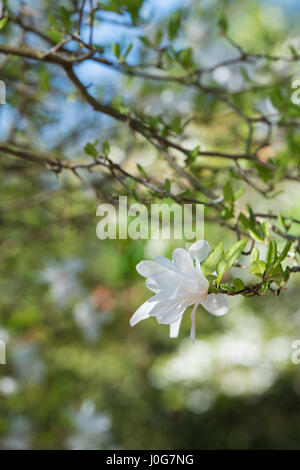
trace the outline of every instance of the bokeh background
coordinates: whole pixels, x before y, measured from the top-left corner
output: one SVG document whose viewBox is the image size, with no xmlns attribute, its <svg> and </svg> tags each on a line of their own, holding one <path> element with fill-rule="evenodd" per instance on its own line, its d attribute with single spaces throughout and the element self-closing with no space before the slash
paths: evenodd
<svg viewBox="0 0 300 470">
<path fill-rule="evenodd" d="M 7 345 L 7 365 L 0 365 L 0 448 L 16 449 L 298 449 L 300 444 L 300 366 L 292 363 L 292 342 L 300 338 L 299 275 L 295 275 L 283 295 L 245 299 L 239 296 L 230 299 L 230 313 L 219 319 L 200 309 L 197 315 L 197 341 L 193 344 L 189 340 L 190 315 L 185 315 L 179 338 L 170 340 L 168 328 L 150 319 L 132 329 L 129 325 L 130 316 L 150 295 L 134 267 L 142 259 L 150 259 L 157 255 L 170 256 L 174 245 L 167 241 L 99 240 L 96 236 L 96 202 L 91 192 L 68 174 L 57 175 L 31 165 L 7 172 L 8 159 L 1 155 L 0 166 L 0 337 Z M 21 70 L 13 63 L 2 63 L 0 58 L 0 79 L 4 73 L 7 86 L 7 104 L 0 106 L 0 138 L 6 140 L 26 92 L 32 97 L 30 107 L 13 131 L 22 141 L 44 149 L 61 149 L 71 157 L 83 151 L 85 143 L 98 137 L 110 139 L 112 159 L 132 165 L 141 164 L 148 171 L 158 173 L 165 169 L 153 149 L 136 147 L 125 129 L 106 117 L 97 115 L 76 99 L 73 88 L 54 66 L 24 62 Z M 232 37 L 252 51 L 285 52 L 286 42 L 300 43 L 299 31 L 300 5 L 296 0 L 206 1 L 147 0 L 143 2 L 141 13 L 148 22 L 147 34 L 163 29 L 167 16 L 180 8 L 191 9 L 185 16 L 183 42 L 193 46 L 204 64 L 211 64 L 231 56 L 232 50 L 218 34 L 218 9 L 223 8 L 229 20 Z M 91 84 L 91 90 L 106 100 L 136 102 L 149 115 L 159 111 L 192 113 L 195 106 L 207 113 L 206 126 L 194 124 L 186 137 L 192 147 L 198 143 L 213 142 L 222 130 L 222 123 L 211 117 L 211 101 L 171 85 L 127 78 L 107 68 L 87 62 L 78 67 L 82 79 Z M 104 45 L 116 41 L 135 44 L 130 57 L 133 64 L 139 59 L 138 37 L 143 33 L 140 27 L 130 28 L 116 24 L 116 15 L 110 14 L 109 21 L 96 27 L 96 39 Z M 266 202 L 247 188 L 242 199 L 251 201 L 258 211 L 270 208 L 287 211 L 289 215 L 300 216 L 299 190 L 290 182 L 275 199 Z M 235 239 L 226 229 L 206 222 L 205 237 L 213 247 L 223 240 L 228 247 Z M 233 70 L 223 69 L 214 78 L 216 82 L 238 87 L 242 77 Z M 51 2 L 39 0 L 27 3 L 43 12 L 52 10 Z M 0 37 L 1 42 L 14 42 L 14 26 Z M 19 8 L 19 2 L 11 0 L 11 8 Z M 262 100 L 260 106 L 270 106 L 270 101 Z"/>
</svg>

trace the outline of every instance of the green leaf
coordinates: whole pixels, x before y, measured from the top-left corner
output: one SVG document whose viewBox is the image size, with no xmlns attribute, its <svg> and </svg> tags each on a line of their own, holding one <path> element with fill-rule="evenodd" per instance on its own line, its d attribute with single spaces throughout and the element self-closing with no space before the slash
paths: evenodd
<svg viewBox="0 0 300 470">
<path fill-rule="evenodd" d="M 192 54 L 193 56 L 192 49 L 190 48 L 184 48 L 177 53 L 177 58 L 182 65 L 187 69 L 192 67 L 193 65 L 193 59 Z"/>
<path fill-rule="evenodd" d="M 277 168 L 277 169 L 273 177 L 273 182 L 274 186 L 278 181 L 282 180 L 281 179 L 284 175 L 286 171 L 287 161 L 284 159 L 280 159 L 282 160 L 275 160 L 275 161 Z"/>
<path fill-rule="evenodd" d="M 234 289 L 235 291 L 239 291 L 244 289 L 245 287 L 244 282 L 239 278 L 235 278 L 233 281 Z"/>
<path fill-rule="evenodd" d="M 120 44 L 116 42 L 115 42 L 112 47 L 112 51 L 115 56 L 119 59 L 120 57 Z"/>
<path fill-rule="evenodd" d="M 219 292 L 217 287 L 216 284 L 216 277 L 211 275 L 207 276 L 207 278 L 209 282 L 209 293 L 213 293 L 213 292 L 217 293 Z"/>
<path fill-rule="evenodd" d="M 269 286 L 270 283 L 267 281 L 265 282 L 264 282 L 261 288 L 261 292 L 264 294 L 266 294 L 267 290 L 268 290 Z"/>
<path fill-rule="evenodd" d="M 277 256 L 277 245 L 276 241 L 272 240 L 270 240 L 268 244 L 266 259 L 266 263 L 268 267 L 269 266 L 275 263 Z"/>
<path fill-rule="evenodd" d="M 105 157 L 109 157 L 108 156 L 110 152 L 110 146 L 109 142 L 105 139 L 102 142 L 102 150 Z"/>
<path fill-rule="evenodd" d="M 229 259 L 232 260 L 233 258 L 233 263 L 239 257 L 246 246 L 248 242 L 248 239 L 245 238 L 235 243 L 225 254 L 225 258 L 229 260 Z"/>
<path fill-rule="evenodd" d="M 49 24 L 50 24 L 52 28 L 57 28 L 57 22 L 55 17 L 53 13 L 51 13 L 48 17 Z"/>
<path fill-rule="evenodd" d="M 5 26 L 8 20 L 9 19 L 5 17 L 1 19 L 0 22 L 0 30 L 2 30 Z"/>
<path fill-rule="evenodd" d="M 242 187 L 238 189 L 239 190 L 235 192 L 234 195 L 234 200 L 236 200 L 240 198 L 244 193 L 245 192 L 245 188 L 243 187 Z"/>
<path fill-rule="evenodd" d="M 232 204 L 232 203 L 234 199 L 234 193 L 231 185 L 230 182 L 226 182 L 223 187 L 223 193 L 224 201 L 228 203 L 228 204 Z"/>
<path fill-rule="evenodd" d="M 289 252 L 292 245 L 292 241 L 287 241 L 282 251 L 278 257 L 276 264 L 280 263 L 287 257 Z"/>
<path fill-rule="evenodd" d="M 226 33 L 228 28 L 228 23 L 224 13 L 222 12 L 220 12 L 219 15 L 218 23 L 220 28 Z"/>
<path fill-rule="evenodd" d="M 58 31 L 51 29 L 46 32 L 48 33 L 46 33 L 49 38 L 49 39 L 58 44 L 59 43 L 62 41 L 62 34 Z"/>
<path fill-rule="evenodd" d="M 260 177 L 264 182 L 269 182 L 273 175 L 273 170 L 259 163 L 258 163 L 254 166 L 256 166 L 258 173 Z"/>
<path fill-rule="evenodd" d="M 230 183 L 231 182 L 226 182 L 223 187 L 223 196 L 226 207 L 222 212 L 221 214 L 224 219 L 229 219 L 233 217 L 234 213 L 234 194 L 233 189 Z"/>
<path fill-rule="evenodd" d="M 124 59 L 126 59 L 133 47 L 133 45 L 134 44 L 130 43 L 127 48 L 123 56 Z"/>
<path fill-rule="evenodd" d="M 127 114 L 130 112 L 130 108 L 124 104 L 124 102 L 122 98 L 118 96 L 116 96 L 112 101 L 113 106 L 121 113 L 123 114 Z"/>
<path fill-rule="evenodd" d="M 236 243 L 225 253 L 224 257 L 220 262 L 217 268 L 218 280 L 218 285 L 223 275 L 233 264 L 238 258 L 239 257 L 246 246 L 248 241 L 248 239 L 242 239 Z"/>
<path fill-rule="evenodd" d="M 239 221 L 243 226 L 243 227 L 247 229 L 251 227 L 250 222 L 248 218 L 242 213 L 240 213 L 239 216 Z"/>
<path fill-rule="evenodd" d="M 206 275 L 207 280 L 212 284 L 217 278 L 214 274 L 210 274 Z M 201 264 L 201 270 L 203 265 L 204 264 Z"/>
<path fill-rule="evenodd" d="M 289 280 L 290 274 L 290 267 L 287 266 L 283 274 L 283 278 L 282 278 L 284 283 L 285 283 Z"/>
<path fill-rule="evenodd" d="M 85 153 L 91 156 L 96 157 L 98 156 L 98 152 L 94 145 L 92 143 L 88 142 L 85 146 L 84 149 Z"/>
<path fill-rule="evenodd" d="M 266 264 L 264 261 L 260 260 L 253 262 L 250 266 L 250 272 L 261 277 L 262 277 L 264 273 L 266 268 Z"/>
<path fill-rule="evenodd" d="M 143 178 L 148 179 L 148 176 L 146 172 L 143 167 L 139 164 L 137 164 L 137 169 L 138 167 L 139 172 Z"/>
<path fill-rule="evenodd" d="M 259 251 L 257 247 L 254 247 L 251 252 L 250 256 L 250 260 L 252 263 L 256 261 L 258 261 L 260 255 Z"/>
<path fill-rule="evenodd" d="M 171 191 L 171 184 L 169 179 L 166 179 L 165 182 L 165 190 L 167 194 L 168 192 L 168 195 Z"/>
<path fill-rule="evenodd" d="M 253 239 L 259 242 L 264 242 L 264 238 L 262 238 L 262 237 L 257 231 L 252 229 L 248 229 L 249 233 Z"/>
<path fill-rule="evenodd" d="M 270 236 L 270 234 L 268 226 L 266 221 L 263 221 L 261 225 L 263 233 L 264 233 L 265 238 L 269 238 Z"/>
<path fill-rule="evenodd" d="M 156 46 L 159 46 L 162 40 L 163 36 L 163 31 L 160 29 L 159 28 L 156 32 L 155 38 L 155 42 Z"/>
<path fill-rule="evenodd" d="M 171 17 L 169 21 L 168 28 L 168 36 L 171 41 L 177 36 L 178 31 L 180 27 L 181 21 L 181 13 L 180 11 L 176 11 Z"/>
<path fill-rule="evenodd" d="M 226 282 L 225 283 L 221 283 L 220 286 L 220 288 L 224 291 L 233 291 L 233 286 Z"/>
<path fill-rule="evenodd" d="M 252 81 L 250 77 L 248 72 L 244 66 L 240 66 L 239 68 L 240 72 L 244 79 L 246 83 L 251 84 L 252 82 Z"/>
<path fill-rule="evenodd" d="M 298 53 L 294 47 L 294 46 L 290 44 L 288 47 L 289 47 L 292 57 L 296 59 L 297 58 L 299 58 L 299 54 Z"/>
<path fill-rule="evenodd" d="M 272 279 L 271 280 L 273 281 L 280 287 L 283 276 L 283 270 L 281 264 L 274 266 L 276 267 L 272 266 L 267 270 L 267 277 Z"/>
<path fill-rule="evenodd" d="M 274 266 L 271 267 L 270 276 L 273 278 L 281 278 L 283 274 L 283 270 L 281 264 Z"/>
<path fill-rule="evenodd" d="M 192 162 L 194 162 L 197 157 L 200 150 L 200 146 L 198 144 L 195 148 L 190 151 L 189 150 L 188 156 L 188 160 Z"/>
<path fill-rule="evenodd" d="M 287 231 L 289 229 L 293 222 L 291 218 L 289 217 L 285 217 L 281 214 L 279 214 L 278 219 L 278 220 L 282 226 L 285 231 Z"/>
<path fill-rule="evenodd" d="M 254 215 L 252 209 L 249 205 L 247 205 L 249 213 L 248 217 L 247 217 L 242 213 L 239 214 L 239 220 L 244 227 L 245 229 L 250 230 L 259 237 L 258 233 L 257 235 L 256 223 Z M 260 237 L 258 241 L 265 241 Z"/>
<path fill-rule="evenodd" d="M 130 176 L 128 183 L 128 187 L 130 191 L 133 191 L 134 190 L 135 184 L 136 183 L 134 179 L 131 177 Z"/>
<path fill-rule="evenodd" d="M 152 47 L 150 40 L 145 36 L 141 36 L 138 38 L 142 41 L 144 45 L 148 47 Z"/>
<path fill-rule="evenodd" d="M 282 226 L 285 231 L 286 229 L 286 227 L 285 220 L 282 214 L 279 214 L 278 216 L 278 220 Z"/>
<path fill-rule="evenodd" d="M 251 204 L 247 204 L 247 206 L 249 214 L 250 227 L 255 225 L 255 217 L 251 206 L 249 205 Z"/>
<path fill-rule="evenodd" d="M 174 118 L 172 120 L 170 127 L 171 130 L 178 134 L 181 132 L 182 128 L 181 118 L 178 116 L 174 116 Z"/>
<path fill-rule="evenodd" d="M 60 7 L 60 8 L 62 19 L 62 21 L 66 30 L 69 31 L 70 31 L 72 26 L 71 23 L 70 18 L 70 14 L 67 9 L 63 6 Z"/>
<path fill-rule="evenodd" d="M 41 90 L 44 91 L 49 91 L 50 89 L 50 79 L 48 70 L 45 68 L 44 68 L 40 70 L 39 75 L 39 85 Z"/>
<path fill-rule="evenodd" d="M 204 277 L 216 271 L 218 265 L 224 255 L 224 244 L 222 241 L 209 255 L 201 265 L 201 269 L 203 273 Z"/>
</svg>

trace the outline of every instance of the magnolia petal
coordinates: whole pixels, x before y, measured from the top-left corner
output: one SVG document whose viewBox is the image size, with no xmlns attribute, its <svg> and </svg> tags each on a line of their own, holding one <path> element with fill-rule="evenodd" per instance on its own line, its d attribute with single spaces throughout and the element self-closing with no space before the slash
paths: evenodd
<svg viewBox="0 0 300 470">
<path fill-rule="evenodd" d="M 217 294 L 211 293 L 213 294 L 209 294 L 203 302 L 201 302 L 202 306 L 210 313 L 217 316 L 221 316 L 227 313 L 228 309 L 228 303 L 226 297 L 222 294 Z"/>
<path fill-rule="evenodd" d="M 148 300 L 143 304 L 138 308 L 138 309 L 133 315 L 130 320 L 130 325 L 133 326 L 145 319 L 150 317 L 150 314 L 152 310 L 156 305 L 159 302 L 149 302 Z"/>
<path fill-rule="evenodd" d="M 164 292 L 159 292 L 157 293 L 148 299 L 147 302 L 154 303 L 152 302 L 157 302 L 163 300 L 164 300 L 164 299 L 166 295 L 166 293 Z"/>
<path fill-rule="evenodd" d="M 175 292 L 175 297 L 179 299 L 185 299 L 188 301 L 190 298 L 190 304 L 194 304 L 198 300 L 198 304 L 206 298 L 208 292 L 209 284 L 207 280 L 204 277 L 203 280 L 198 278 L 198 282 L 190 281 L 182 281 L 178 286 Z"/>
<path fill-rule="evenodd" d="M 157 256 L 155 259 L 155 262 L 162 266 L 166 268 L 170 271 L 174 271 L 178 274 L 180 274 L 180 273 L 177 268 L 171 260 L 165 257 L 161 256 Z"/>
<path fill-rule="evenodd" d="M 136 269 L 139 274 L 146 278 L 155 276 L 163 273 L 168 271 L 160 265 L 154 261 L 148 260 L 144 260 L 137 264 Z"/>
<path fill-rule="evenodd" d="M 164 270 L 167 272 L 164 272 L 155 276 L 147 278 L 146 283 L 146 287 L 155 292 L 158 292 L 164 290 L 172 290 L 172 291 L 176 290 L 176 289 L 182 278 L 179 275 L 172 271 L 170 271 Z"/>
<path fill-rule="evenodd" d="M 160 301 L 158 306 L 154 308 L 152 312 L 151 311 L 151 316 L 155 316 L 158 323 L 163 324 L 169 324 L 174 323 L 178 319 L 180 315 L 182 315 L 186 307 L 181 304 L 177 300 L 171 301 L 167 299 L 163 301 Z"/>
<path fill-rule="evenodd" d="M 161 287 L 158 285 L 155 279 L 150 277 L 151 278 L 147 278 L 145 284 L 148 289 L 156 294 L 162 291 Z"/>
<path fill-rule="evenodd" d="M 199 263 L 206 259 L 209 253 L 210 249 L 210 247 L 207 241 L 203 240 L 198 240 L 189 248 L 189 252 L 193 260 L 197 261 Z"/>
<path fill-rule="evenodd" d="M 191 257 L 189 253 L 189 252 L 182 248 L 178 248 L 173 251 L 173 262 L 174 264 L 182 274 L 186 274 L 188 277 L 196 280 L 198 279 L 198 275 L 194 267 L 192 258 Z"/>
<path fill-rule="evenodd" d="M 180 326 L 182 319 L 182 315 L 177 321 L 171 324 L 170 325 L 170 336 L 171 338 L 175 338 L 178 337 Z"/>
</svg>

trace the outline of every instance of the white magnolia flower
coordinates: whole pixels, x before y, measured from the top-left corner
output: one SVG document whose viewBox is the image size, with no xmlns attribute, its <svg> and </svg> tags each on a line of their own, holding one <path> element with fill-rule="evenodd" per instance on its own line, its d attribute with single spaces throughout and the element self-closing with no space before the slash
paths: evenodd
<svg viewBox="0 0 300 470">
<path fill-rule="evenodd" d="M 154 316 L 160 324 L 170 324 L 170 337 L 177 337 L 179 332 L 180 325 L 185 309 L 190 306 L 194 305 L 191 316 L 192 323 L 191 330 L 191 338 L 194 342 L 195 336 L 195 316 L 197 308 L 200 304 L 209 312 L 214 315 L 219 316 L 224 315 L 228 310 L 227 300 L 223 294 L 208 294 L 209 283 L 202 273 L 200 264 L 208 255 L 210 250 L 209 245 L 206 241 L 200 240 L 191 246 L 188 251 L 182 248 L 178 248 L 173 251 L 173 261 L 161 256 L 156 257 L 154 261 L 141 261 L 137 266 L 137 271 L 146 278 L 146 287 L 156 294 L 148 300 L 135 312 L 130 321 L 132 327 L 142 320 Z"/>
</svg>

